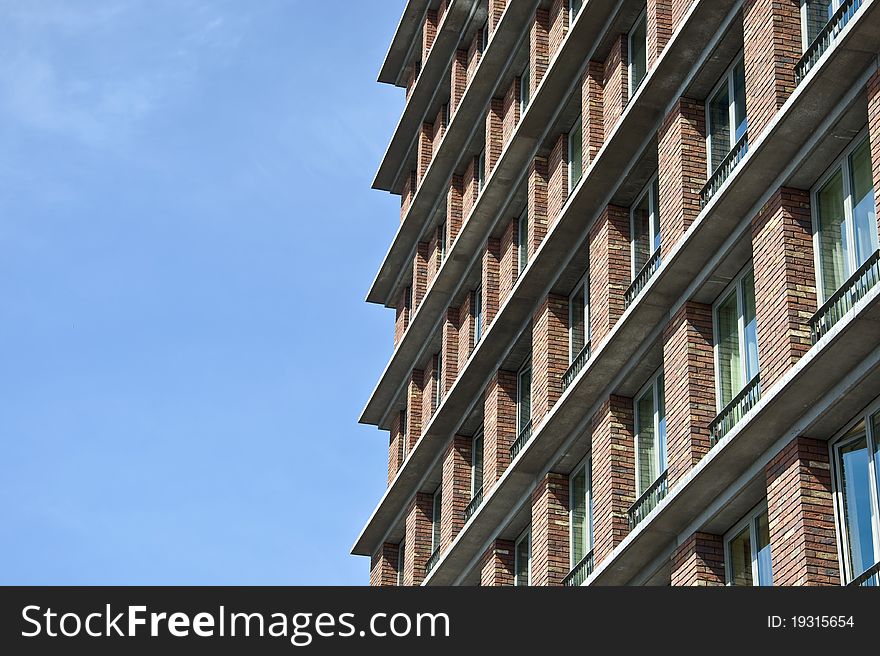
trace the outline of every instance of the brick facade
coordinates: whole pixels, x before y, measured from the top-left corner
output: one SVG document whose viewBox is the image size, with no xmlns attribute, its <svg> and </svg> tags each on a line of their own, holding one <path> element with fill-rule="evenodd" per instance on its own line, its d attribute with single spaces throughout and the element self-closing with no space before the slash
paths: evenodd
<svg viewBox="0 0 880 656">
<path fill-rule="evenodd" d="M 518 218 L 508 220 L 506 228 L 500 240 L 499 297 L 501 304 L 508 298 L 518 277 Z"/>
<path fill-rule="evenodd" d="M 487 18 L 490 34 L 494 33 L 504 13 L 507 4 L 507 0 L 488 0 L 488 13 Z"/>
<path fill-rule="evenodd" d="M 672 557 L 671 580 L 671 586 L 725 586 L 725 572 L 723 540 L 721 536 L 701 532 L 697 532 L 688 537 L 682 544 L 677 547 Z"/>
<path fill-rule="evenodd" d="M 671 37 L 673 29 L 672 8 L 673 0 L 647 0 L 647 64 L 649 70 L 653 67 Z"/>
<path fill-rule="evenodd" d="M 496 238 L 489 238 L 484 246 L 482 268 L 482 277 L 484 330 L 488 329 L 498 312 L 500 301 L 499 295 L 500 285 L 501 245 L 500 240 Z"/>
<path fill-rule="evenodd" d="M 532 493 L 531 516 L 531 568 L 532 586 L 560 585 L 569 571 L 569 518 L 568 514 L 569 484 L 568 476 L 556 473 L 548 473 L 539 480 Z"/>
<path fill-rule="evenodd" d="M 557 52 L 569 29 L 569 23 L 568 0 L 551 0 L 549 8 L 548 55 L 551 61 Z"/>
<path fill-rule="evenodd" d="M 457 328 L 458 336 L 457 343 L 458 349 L 456 367 L 456 372 L 461 372 L 473 349 L 474 345 L 474 340 L 475 320 L 473 302 L 473 295 L 469 292 L 465 297 L 458 309 L 458 321 Z"/>
<path fill-rule="evenodd" d="M 543 301 L 533 316 L 532 327 L 532 405 L 531 414 L 533 426 L 537 426 L 551 409 L 562 393 L 562 377 L 568 367 L 568 297 L 550 294 Z"/>
<path fill-rule="evenodd" d="M 413 369 L 407 384 L 407 409 L 408 433 L 407 438 L 408 442 L 406 451 L 410 452 L 420 437 L 422 432 L 422 402 L 424 387 L 424 371 L 420 369 Z"/>
<path fill-rule="evenodd" d="M 527 240 L 529 261 L 532 260 L 546 233 L 547 229 L 548 195 L 548 163 L 546 158 L 537 157 L 532 160 L 528 174 L 528 233 Z"/>
<path fill-rule="evenodd" d="M 515 372 L 498 370 L 492 377 L 487 386 L 484 397 L 484 489 L 486 494 L 504 472 L 510 462 L 510 448 L 516 438 L 516 422 L 517 376 Z"/>
<path fill-rule="evenodd" d="M 432 526 L 433 494 L 418 492 L 408 506 L 405 522 L 404 559 L 402 584 L 406 586 L 419 586 L 425 577 L 425 569 L 428 561 L 432 554 Z"/>
<path fill-rule="evenodd" d="M 627 34 L 622 34 L 615 38 L 612 49 L 604 63 L 603 94 L 603 102 L 604 134 L 608 135 L 614 129 L 628 102 L 629 93 L 628 88 L 628 73 Z"/>
<path fill-rule="evenodd" d="M 874 185 L 875 210 L 878 221 L 878 234 L 880 234 L 880 70 L 869 78 L 867 85 L 868 111 L 868 124 L 872 163 L 872 170 Z"/>
<path fill-rule="evenodd" d="M 397 585 L 397 576 L 399 547 L 397 544 L 383 543 L 379 551 L 373 555 L 371 560 L 370 583 L 371 586 L 393 586 Z"/>
<path fill-rule="evenodd" d="M 557 220 L 568 197 L 569 189 L 568 152 L 568 134 L 560 134 L 556 139 L 548 159 L 547 217 L 548 228 Z"/>
<path fill-rule="evenodd" d="M 596 156 L 604 143 L 604 68 L 601 62 L 589 61 L 581 80 L 582 100 L 583 171 L 586 171 L 589 164 Z"/>
<path fill-rule="evenodd" d="M 501 156 L 504 137 L 503 133 L 504 129 L 504 99 L 500 98 L 493 98 L 490 103 L 486 118 L 485 152 L 486 172 L 486 177 L 488 178 Z"/>
<path fill-rule="evenodd" d="M 591 228 L 589 236 L 589 278 L 591 343 L 594 351 L 613 327 L 625 310 L 625 293 L 631 282 L 631 255 L 629 239 L 629 211 L 625 208 L 609 205 Z"/>
<path fill-rule="evenodd" d="M 464 524 L 464 511 L 470 500 L 471 480 L 470 466 L 471 464 L 472 438 L 468 436 L 456 435 L 449 442 L 445 452 L 442 467 L 441 524 L 440 543 L 442 548 L 447 548 L 457 536 Z"/>
<path fill-rule="evenodd" d="M 530 97 L 533 97 L 548 67 L 549 61 L 549 38 L 550 20 L 549 11 L 544 8 L 538 8 L 533 18 L 529 40 L 530 49 L 529 62 L 529 69 Z"/>
<path fill-rule="evenodd" d="M 515 561 L 514 552 L 515 546 L 513 541 L 497 539 L 484 553 L 481 559 L 480 568 L 481 577 L 480 582 L 481 586 L 512 586 L 514 582 L 514 573 Z"/>
<path fill-rule="evenodd" d="M 445 397 L 457 379 L 458 373 L 459 351 L 459 307 L 447 308 L 447 310 L 442 332 L 442 365 L 443 369 L 442 384 L 442 395 Z"/>
<path fill-rule="evenodd" d="M 508 88 L 503 101 L 502 143 L 504 146 L 509 142 L 520 120 L 520 101 L 521 77 L 516 77 Z"/>
</svg>

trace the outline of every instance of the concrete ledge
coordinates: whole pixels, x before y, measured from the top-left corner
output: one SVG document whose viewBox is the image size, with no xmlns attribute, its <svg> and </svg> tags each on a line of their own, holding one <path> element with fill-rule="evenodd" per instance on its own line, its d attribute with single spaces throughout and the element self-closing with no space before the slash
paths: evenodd
<svg viewBox="0 0 880 656">
<path fill-rule="evenodd" d="M 407 56 L 411 49 L 429 4 L 431 0 L 408 0 L 390 45 L 378 77 L 378 82 L 402 86 L 406 86 L 402 81 L 403 73 Z"/>
</svg>

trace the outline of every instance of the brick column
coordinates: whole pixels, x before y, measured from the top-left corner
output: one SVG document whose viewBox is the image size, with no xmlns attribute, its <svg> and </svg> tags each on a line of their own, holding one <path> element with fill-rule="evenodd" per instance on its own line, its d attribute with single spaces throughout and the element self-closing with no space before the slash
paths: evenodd
<svg viewBox="0 0 880 656">
<path fill-rule="evenodd" d="M 394 346 L 397 346 L 408 328 L 411 313 L 409 305 L 411 297 L 412 288 L 408 286 L 401 290 L 396 304 L 395 315 Z"/>
<path fill-rule="evenodd" d="M 484 247 L 482 270 L 483 307 L 483 326 L 485 331 L 494 319 L 499 308 L 500 299 L 499 294 L 500 276 L 501 247 L 499 239 L 490 237 Z"/>
<path fill-rule="evenodd" d="M 538 8 L 534 16 L 530 30 L 530 52 L 529 61 L 530 73 L 529 77 L 530 87 L 529 98 L 533 97 L 547 69 L 549 61 L 549 30 L 550 26 L 549 11 L 543 8 Z"/>
<path fill-rule="evenodd" d="M 421 436 L 422 432 L 422 404 L 424 385 L 424 371 L 415 369 L 411 371 L 410 378 L 408 382 L 407 401 L 408 443 L 407 448 L 407 452 L 411 452 L 413 447 Z"/>
<path fill-rule="evenodd" d="M 771 198 L 752 221 L 752 245 L 755 282 L 756 313 L 762 389 L 766 391 L 780 379 L 812 346 L 808 321 L 817 309 L 810 201 L 809 192 L 781 187 Z"/>
<path fill-rule="evenodd" d="M 550 293 L 543 301 L 533 316 L 532 329 L 532 425 L 537 426 L 549 412 L 562 393 L 562 377 L 568 367 L 568 297 Z"/>
<path fill-rule="evenodd" d="M 674 31 L 682 20 L 692 4 L 696 1 L 694 0 L 671 0 L 672 28 Z"/>
<path fill-rule="evenodd" d="M 548 59 L 552 59 L 558 50 L 568 31 L 569 25 L 568 0 L 551 0 L 549 11 L 549 18 L 550 22 L 549 26 L 548 43 Z"/>
<path fill-rule="evenodd" d="M 534 254 L 542 242 L 547 230 L 548 192 L 548 163 L 545 157 L 535 157 L 531 162 L 528 174 L 528 198 L 527 202 L 528 222 L 528 233 L 527 240 L 529 261 L 533 259 Z"/>
<path fill-rule="evenodd" d="M 428 243 L 428 251 L 429 255 L 427 263 L 427 287 L 432 284 L 442 263 L 441 238 L 441 231 L 439 225 L 433 232 Z"/>
<path fill-rule="evenodd" d="M 445 397 L 457 379 L 458 373 L 459 347 L 459 335 L 458 331 L 459 319 L 459 307 L 447 308 L 446 317 L 442 331 L 442 367 L 443 373 L 442 380 L 443 384 L 442 397 Z"/>
<path fill-rule="evenodd" d="M 647 0 L 647 64 L 649 70 L 653 67 L 671 37 L 673 31 L 672 14 L 672 0 Z"/>
<path fill-rule="evenodd" d="M 456 51 L 451 68 L 450 117 L 457 111 L 467 86 L 467 72 L 468 50 L 460 49 Z"/>
<path fill-rule="evenodd" d="M 677 547 L 672 557 L 671 586 L 725 586 L 725 572 L 723 540 L 721 536 L 700 532 L 693 534 L 683 543 Z"/>
<path fill-rule="evenodd" d="M 635 464 L 633 422 L 633 401 L 629 398 L 611 395 L 592 418 L 593 482 L 594 514 L 594 560 L 598 566 L 628 534 L 628 511 L 635 500 Z"/>
<path fill-rule="evenodd" d="M 446 118 L 446 106 L 442 106 L 438 111 L 432 124 L 433 128 L 431 136 L 432 144 L 432 153 L 436 153 L 442 139 L 445 134 L 446 126 L 445 122 Z"/>
<path fill-rule="evenodd" d="M 569 519 L 568 515 L 569 487 L 568 476 L 556 473 L 548 473 L 539 481 L 532 494 L 531 519 L 531 537 L 532 553 L 531 558 L 532 584 L 536 586 L 560 585 L 569 571 L 570 560 L 569 553 Z"/>
<path fill-rule="evenodd" d="M 461 373 L 473 349 L 474 345 L 475 320 L 472 302 L 473 294 L 468 292 L 458 310 L 458 323 L 457 327 L 458 335 L 458 350 L 456 371 Z"/>
<path fill-rule="evenodd" d="M 553 225 L 558 218 L 568 197 L 569 182 L 568 169 L 568 134 L 560 134 L 551 150 L 548 160 L 547 221 L 548 227 Z"/>
<path fill-rule="evenodd" d="M 805 585 L 836 585 L 840 582 L 828 446 L 824 441 L 801 437 L 791 441 L 766 467 L 768 512 L 774 585 L 784 586 Z"/>
<path fill-rule="evenodd" d="M 663 252 L 669 253 L 700 213 L 700 193 L 707 179 L 705 108 L 702 102 L 681 97 L 676 105 L 665 117 L 659 130 L 658 141 L 658 177 L 659 207 Z"/>
<path fill-rule="evenodd" d="M 438 354 L 434 354 L 428 358 L 427 365 L 424 369 L 423 380 L 422 408 L 421 421 L 422 432 L 428 426 L 437 408 L 436 398 L 437 399 L 436 391 L 437 379 L 435 375 L 438 363 Z"/>
<path fill-rule="evenodd" d="M 712 328 L 712 313 L 710 305 L 689 301 L 676 312 L 663 331 L 664 388 L 667 434 L 668 486 L 672 487 L 698 463 L 709 449 L 709 425 L 716 415 L 714 376 L 714 362 Z"/>
<path fill-rule="evenodd" d="M 453 245 L 461 229 L 464 217 L 463 210 L 464 183 L 462 175 L 453 175 L 451 179 L 447 197 L 447 230 L 448 250 Z"/>
<path fill-rule="evenodd" d="M 433 152 L 433 134 L 434 128 L 432 124 L 428 123 L 423 123 L 419 135 L 417 154 L 418 162 L 417 175 L 419 184 L 423 179 L 425 174 L 431 163 Z"/>
<path fill-rule="evenodd" d="M 468 85 L 472 79 L 479 64 L 482 55 L 481 44 L 482 35 L 480 31 L 477 31 L 472 40 L 468 50 L 467 73 L 466 81 L 467 80 Z"/>
<path fill-rule="evenodd" d="M 610 331 L 625 310 L 625 293 L 631 282 L 631 254 L 629 240 L 629 211 L 625 208 L 609 205 L 590 229 L 589 240 L 589 272 L 591 345 L 594 350 Z"/>
<path fill-rule="evenodd" d="M 514 582 L 514 574 L 515 562 L 514 553 L 515 545 L 513 541 L 498 539 L 484 553 L 481 560 L 481 586 L 512 586 Z"/>
<path fill-rule="evenodd" d="M 750 142 L 754 142 L 773 118 L 778 110 L 795 89 L 794 69 L 802 53 L 800 6 L 799 0 L 745 0 L 743 8 L 744 54 L 747 114 L 749 123 Z"/>
<path fill-rule="evenodd" d="M 405 542 L 404 555 L 403 586 L 419 586 L 425 577 L 425 568 L 432 553 L 432 522 L 433 498 L 432 494 L 418 492 L 410 503 L 405 521 Z"/>
<path fill-rule="evenodd" d="M 402 442 L 404 435 L 402 422 L 406 420 L 406 413 L 399 411 L 393 421 L 389 437 L 388 483 L 390 484 L 399 470 L 402 464 L 403 446 Z"/>
<path fill-rule="evenodd" d="M 609 135 L 617 123 L 628 101 L 628 71 L 627 34 L 621 34 L 615 39 L 612 49 L 604 63 L 604 80 L 603 84 L 604 92 L 603 96 L 604 104 L 603 112 L 604 118 L 604 134 Z"/>
<path fill-rule="evenodd" d="M 510 448 L 516 438 L 516 418 L 517 376 L 515 372 L 498 370 L 487 385 L 484 397 L 484 489 L 486 494 L 504 472 L 510 462 Z"/>
<path fill-rule="evenodd" d="M 596 156 L 604 143 L 604 68 L 601 62 L 590 61 L 582 78 L 582 102 L 583 170 L 585 173 L 589 164 Z"/>
<path fill-rule="evenodd" d="M 397 576 L 399 548 L 397 544 L 383 543 L 378 551 L 371 557 L 370 586 L 395 586 L 397 583 Z"/>
<path fill-rule="evenodd" d="M 490 34 L 494 33 L 506 8 L 507 0 L 488 0 L 488 18 L 487 16 Z"/>
<path fill-rule="evenodd" d="M 407 214 L 410 207 L 417 188 L 416 171 L 412 170 L 404 180 L 401 198 L 401 205 L 400 218 L 402 222 Z"/>
<path fill-rule="evenodd" d="M 426 13 L 422 36 L 423 36 L 422 45 L 422 60 L 426 62 L 431 49 L 437 34 L 438 20 L 437 10 L 433 9 L 429 9 Z"/>
<path fill-rule="evenodd" d="M 878 222 L 878 234 L 880 234 L 880 71 L 873 73 L 867 84 L 869 137 L 871 150 L 873 180 L 874 184 L 874 195 L 876 206 L 876 214 Z"/>
<path fill-rule="evenodd" d="M 464 524 L 464 511 L 470 500 L 470 471 L 472 444 L 472 438 L 456 434 L 449 443 L 444 458 L 442 467 L 441 526 L 441 537 L 440 542 L 442 550 L 447 548 L 457 536 Z"/>
<path fill-rule="evenodd" d="M 487 179 L 494 169 L 501 155 L 503 145 L 504 99 L 500 98 L 493 98 L 490 103 L 486 118 L 485 152 L 486 166 L 485 175 Z"/>
<path fill-rule="evenodd" d="M 417 245 L 413 265 L 412 300 L 412 311 L 413 313 L 418 309 L 427 290 L 428 282 L 428 267 L 430 248 L 429 242 L 419 242 Z"/>
<path fill-rule="evenodd" d="M 510 294 L 518 276 L 518 218 L 509 220 L 500 240 L 500 263 L 499 298 L 502 303 Z"/>
<path fill-rule="evenodd" d="M 520 93 L 521 77 L 516 77 L 511 84 L 504 96 L 503 105 L 502 144 L 506 144 L 511 138 L 520 120 Z"/>
<path fill-rule="evenodd" d="M 479 187 L 477 173 L 478 161 L 478 157 L 473 157 L 467 163 L 463 176 L 463 185 L 462 209 L 463 221 L 467 221 L 479 194 Z"/>
</svg>

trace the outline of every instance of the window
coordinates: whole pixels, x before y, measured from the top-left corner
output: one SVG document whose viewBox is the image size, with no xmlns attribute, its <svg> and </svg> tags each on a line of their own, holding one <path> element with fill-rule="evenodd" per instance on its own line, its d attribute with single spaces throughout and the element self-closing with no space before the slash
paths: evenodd
<svg viewBox="0 0 880 656">
<path fill-rule="evenodd" d="M 443 129 L 447 128 L 449 124 L 449 104 L 447 103 L 442 105 L 441 112 L 441 122 Z"/>
<path fill-rule="evenodd" d="M 404 563 L 405 549 L 405 545 L 404 541 L 401 541 L 398 546 L 397 573 L 397 585 L 402 587 L 403 583 Z"/>
<path fill-rule="evenodd" d="M 404 295 L 404 307 L 405 317 L 407 321 L 411 318 L 412 304 L 412 286 L 408 286 L 405 290 Z"/>
<path fill-rule="evenodd" d="M 579 12 L 582 6 L 583 0 L 569 0 L 569 6 L 570 22 L 573 22 L 575 18 Z"/>
<path fill-rule="evenodd" d="M 531 363 L 529 360 L 520 370 L 518 374 L 517 399 L 517 436 L 521 433 L 531 421 L 531 410 L 532 376 Z"/>
<path fill-rule="evenodd" d="M 484 455 L 483 451 L 484 445 L 484 434 L 482 428 L 473 436 L 472 447 L 471 470 L 471 499 L 483 488 Z"/>
<path fill-rule="evenodd" d="M 481 29 L 480 52 L 485 52 L 488 46 L 489 42 L 490 35 L 489 24 L 488 19 Z"/>
<path fill-rule="evenodd" d="M 444 220 L 438 227 L 437 236 L 440 253 L 441 262 L 446 259 L 447 249 L 447 225 Z"/>
<path fill-rule="evenodd" d="M 434 356 L 436 365 L 433 372 L 434 392 L 434 410 L 435 412 L 441 403 L 443 397 L 442 388 L 443 383 L 442 372 L 442 354 L 440 352 Z"/>
<path fill-rule="evenodd" d="M 806 51 L 842 4 L 843 0 L 801 0 L 801 10 L 802 42 L 803 50 Z"/>
<path fill-rule="evenodd" d="M 868 138 L 860 135 L 820 181 L 812 195 L 814 246 L 817 261 L 818 285 L 821 303 L 829 299 L 878 248 L 877 221 L 873 188 L 871 153 Z"/>
<path fill-rule="evenodd" d="M 485 183 L 485 166 L 486 168 L 485 150 L 482 150 L 477 159 L 477 171 L 478 193 L 482 191 L 484 187 Z"/>
<path fill-rule="evenodd" d="M 407 409 L 406 407 L 401 410 L 399 417 L 400 425 L 399 435 L 400 433 L 400 445 L 399 449 L 400 457 L 400 463 L 402 464 L 406 457 L 408 452 L 408 426 Z"/>
<path fill-rule="evenodd" d="M 517 240 L 518 254 L 518 275 L 522 274 L 528 263 L 528 209 L 526 206 L 520 216 L 518 222 Z"/>
<path fill-rule="evenodd" d="M 531 585 L 531 542 L 530 527 L 517 539 L 515 546 L 515 575 L 514 582 L 515 586 L 527 586 Z"/>
<path fill-rule="evenodd" d="M 755 508 L 732 529 L 725 537 L 725 552 L 727 584 L 733 586 L 772 586 L 773 580 L 768 515 L 766 501 Z"/>
<path fill-rule="evenodd" d="M 582 135 L 581 116 L 578 117 L 568 133 L 568 189 L 569 193 L 573 190 L 580 180 L 583 172 L 582 157 Z"/>
<path fill-rule="evenodd" d="M 520 76 L 519 102 L 521 115 L 524 113 L 530 102 L 530 69 L 528 64 Z"/>
<path fill-rule="evenodd" d="M 637 498 L 647 491 L 666 470 L 667 466 L 666 427 L 664 391 L 664 376 L 662 370 L 651 379 L 636 398 L 635 405 L 635 443 L 636 473 L 636 494 Z"/>
<path fill-rule="evenodd" d="M 590 336 L 589 319 L 589 295 L 588 278 L 586 274 L 575 288 L 569 297 L 569 363 L 573 362 L 588 344 Z"/>
<path fill-rule="evenodd" d="M 630 213 L 631 228 L 632 268 L 633 280 L 639 274 L 656 251 L 660 248 L 661 238 L 659 207 L 659 201 L 658 178 L 655 176 L 632 207 Z"/>
<path fill-rule="evenodd" d="M 754 277 L 751 267 L 746 267 L 716 302 L 713 311 L 714 322 L 713 331 L 715 336 L 716 392 L 719 413 L 759 372 Z"/>
<path fill-rule="evenodd" d="M 482 287 L 478 287 L 473 293 L 474 332 L 474 345 L 478 344 L 482 338 L 483 328 L 483 310 Z"/>
<path fill-rule="evenodd" d="M 433 495 L 432 506 L 432 553 L 437 551 L 440 547 L 441 531 L 442 497 L 442 485 L 436 489 Z"/>
<path fill-rule="evenodd" d="M 628 65 L 629 91 L 630 98 L 635 93 L 646 76 L 647 70 L 647 16 L 646 11 L 640 15 L 629 34 L 628 39 L 629 67 Z"/>
<path fill-rule="evenodd" d="M 573 568 L 583 560 L 592 549 L 593 539 L 592 495 L 591 482 L 591 457 L 588 457 L 585 462 L 581 465 L 571 474 L 569 484 L 570 498 L 569 505 L 571 542 L 570 546 L 571 562 L 570 567 Z"/>
<path fill-rule="evenodd" d="M 873 410 L 860 417 L 833 445 L 835 511 L 845 580 L 850 582 L 876 563 L 880 554 L 880 413 L 875 405 Z"/>
<path fill-rule="evenodd" d="M 708 175 L 711 176 L 746 132 L 747 126 L 744 61 L 741 54 L 725 74 L 711 95 L 706 107 L 707 129 L 707 149 Z"/>
</svg>

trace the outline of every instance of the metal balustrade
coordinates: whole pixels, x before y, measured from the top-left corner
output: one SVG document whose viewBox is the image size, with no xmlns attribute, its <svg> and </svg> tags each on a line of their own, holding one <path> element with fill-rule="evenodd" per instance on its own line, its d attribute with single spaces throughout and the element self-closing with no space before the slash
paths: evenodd
<svg viewBox="0 0 880 656">
<path fill-rule="evenodd" d="M 710 445 L 713 446 L 719 441 L 757 404 L 761 397 L 760 375 L 758 374 L 729 402 L 709 425 L 710 439 Z"/>
<path fill-rule="evenodd" d="M 661 263 L 661 250 L 659 247 L 637 274 L 632 283 L 625 293 L 625 303 L 628 308 L 659 268 Z"/>
<path fill-rule="evenodd" d="M 827 302 L 823 304 L 810 320 L 811 339 L 813 344 L 817 342 L 862 298 L 875 286 L 880 278 L 880 251 L 877 251 L 853 274 Z"/>
<path fill-rule="evenodd" d="M 516 457 L 525 445 L 532 437 L 532 423 L 530 419 L 520 432 L 520 433 L 516 440 L 510 448 L 510 456 L 511 460 L 515 459 Z"/>
<path fill-rule="evenodd" d="M 880 562 L 878 562 L 848 584 L 848 586 L 855 587 L 880 587 Z"/>
<path fill-rule="evenodd" d="M 466 523 L 482 503 L 483 499 L 483 494 L 484 488 L 481 486 L 478 491 L 476 491 L 473 497 L 464 510 L 464 519 Z"/>
<path fill-rule="evenodd" d="M 569 587 L 581 586 L 592 573 L 594 568 L 594 555 L 592 549 L 571 571 L 563 580 L 562 585 Z"/>
<path fill-rule="evenodd" d="M 805 78 L 825 52 L 829 49 L 838 35 L 846 26 L 863 3 L 863 0 L 846 0 L 837 10 L 807 49 L 795 67 L 795 84 L 798 85 Z"/>
<path fill-rule="evenodd" d="M 573 361 L 563 376 L 563 389 L 567 389 L 571 384 L 585 365 L 589 359 L 591 354 L 590 349 L 590 343 L 589 340 Z"/>
<path fill-rule="evenodd" d="M 710 178 L 700 193 L 700 199 L 701 209 L 706 206 L 728 178 L 739 163 L 745 156 L 748 150 L 748 132 L 746 131 L 715 170 Z"/>
<path fill-rule="evenodd" d="M 428 560 L 426 564 L 425 570 L 426 576 L 430 573 L 439 561 L 440 557 L 440 548 L 438 547 L 432 554 Z"/>
<path fill-rule="evenodd" d="M 628 520 L 630 531 L 634 528 L 659 504 L 666 495 L 668 490 L 667 479 L 668 470 L 662 473 L 657 479 L 639 498 L 631 507 L 628 512 Z"/>
</svg>

